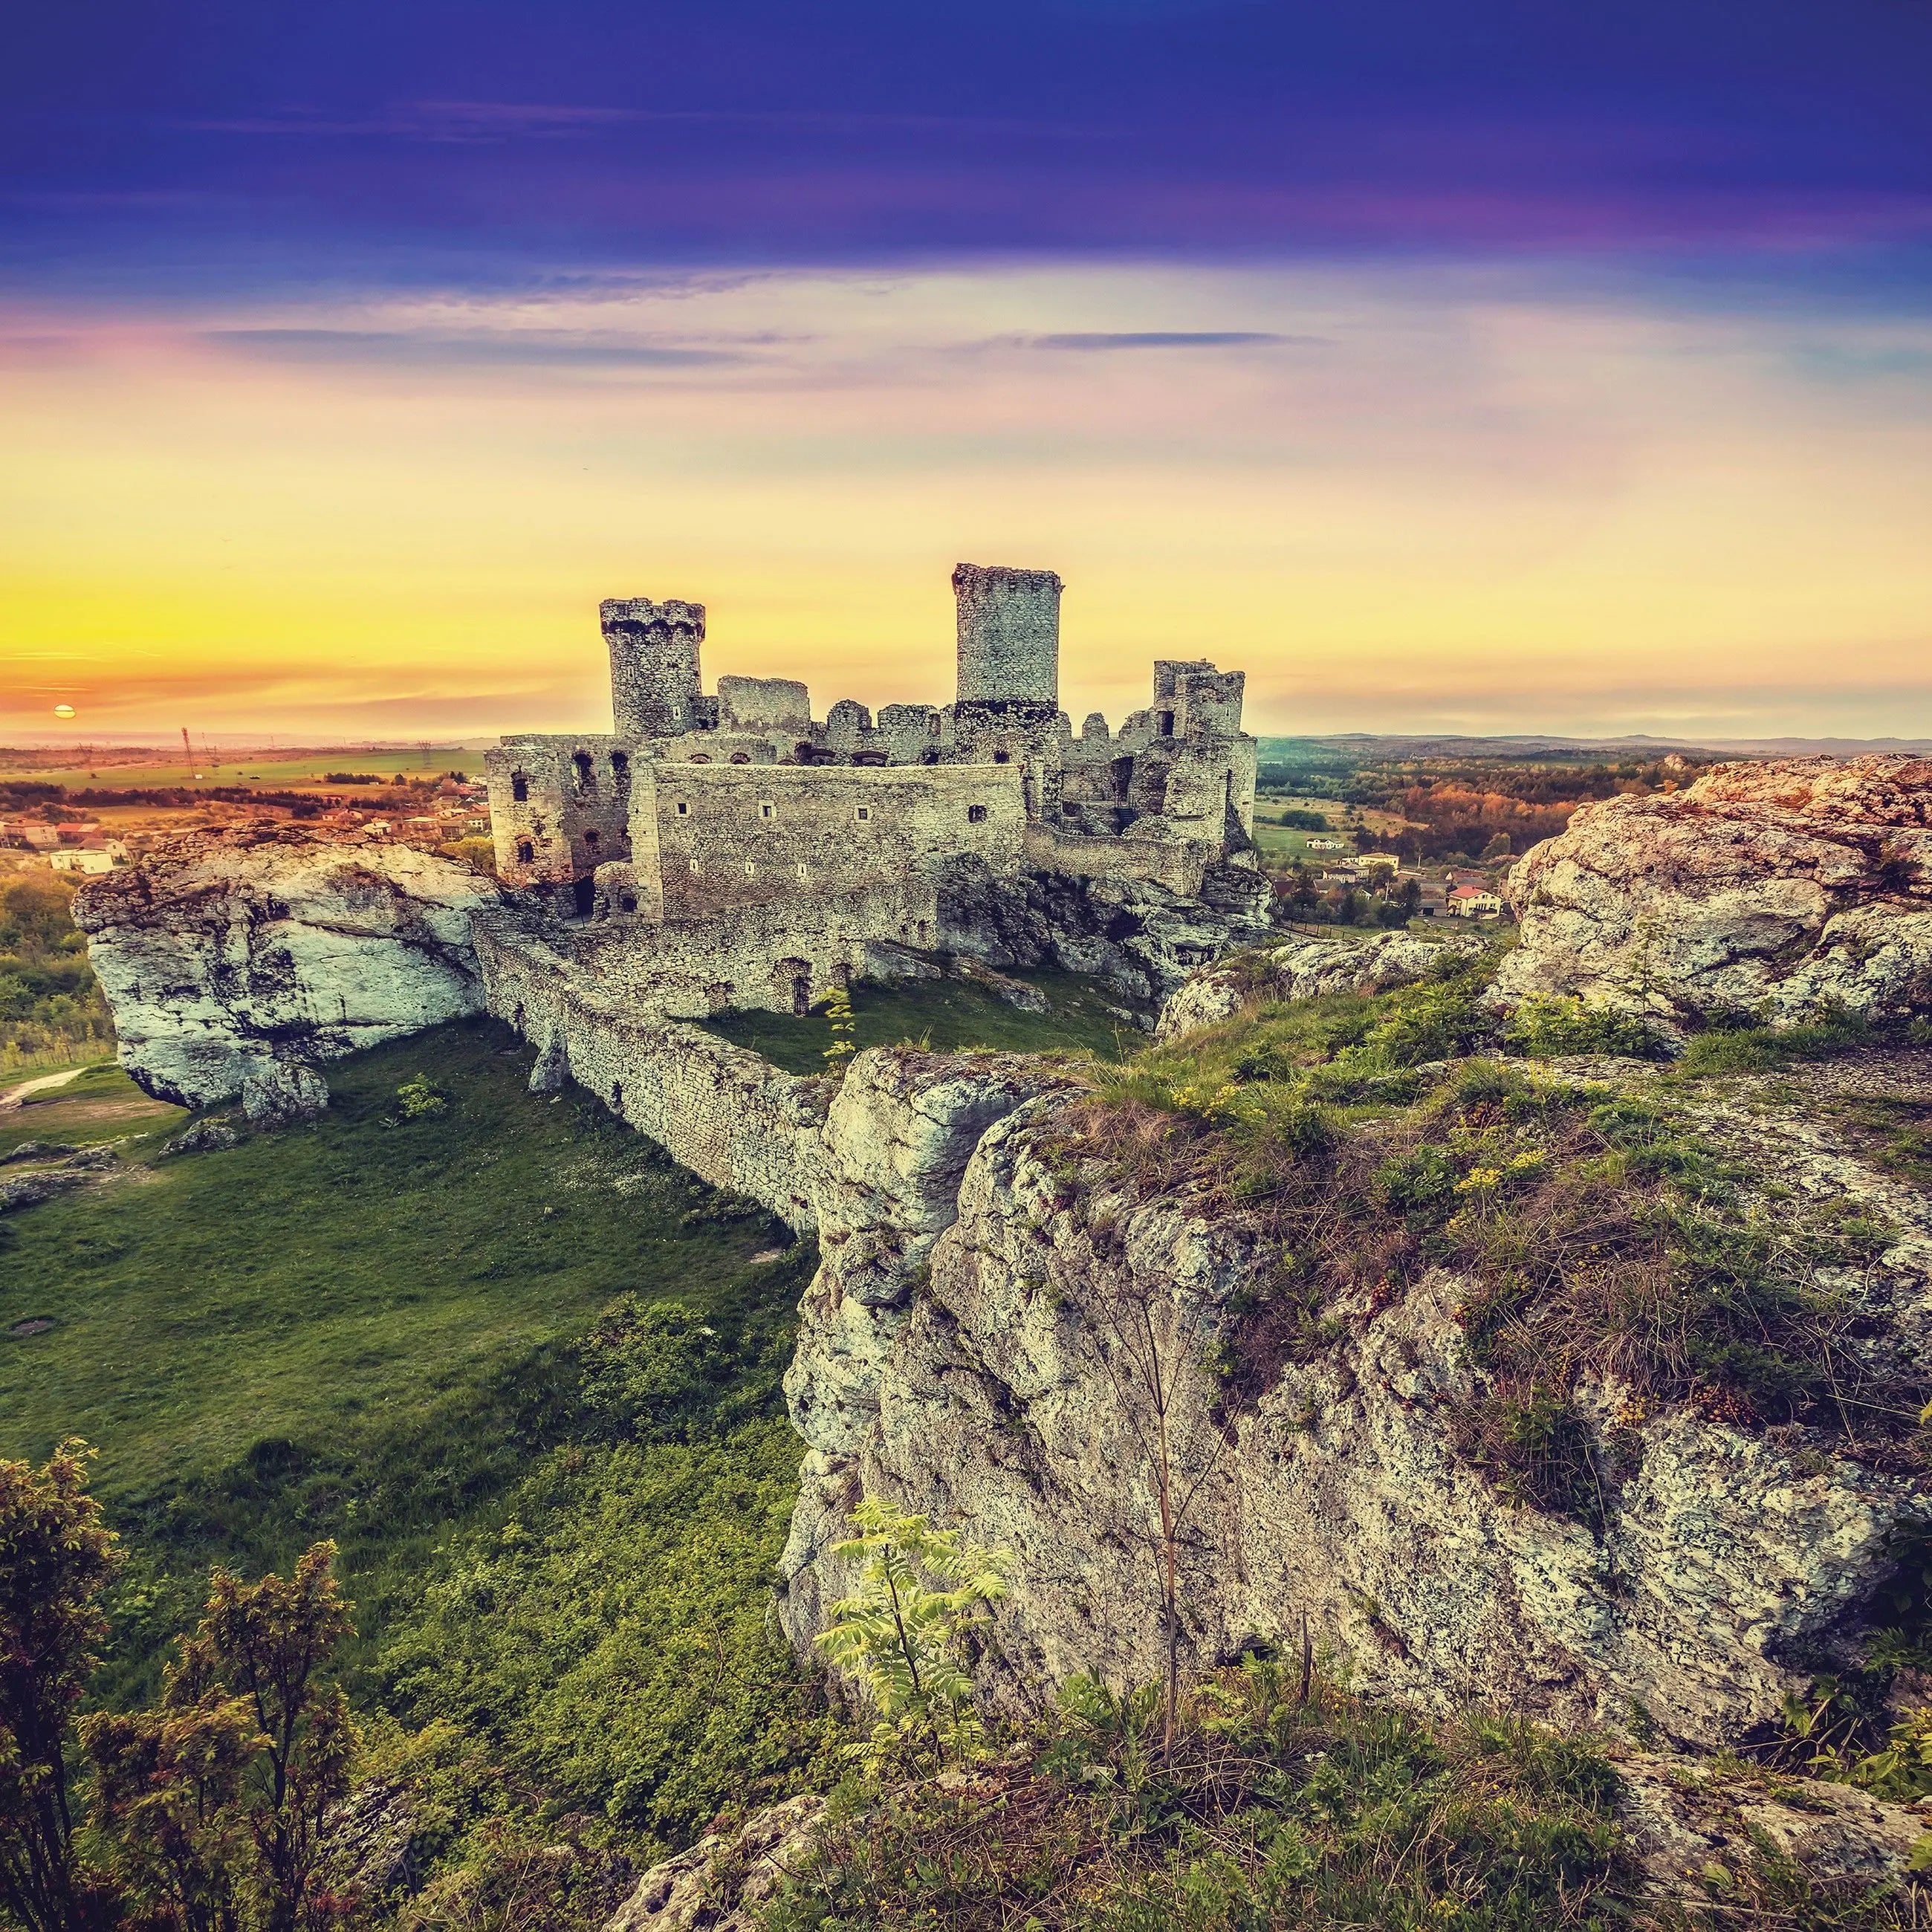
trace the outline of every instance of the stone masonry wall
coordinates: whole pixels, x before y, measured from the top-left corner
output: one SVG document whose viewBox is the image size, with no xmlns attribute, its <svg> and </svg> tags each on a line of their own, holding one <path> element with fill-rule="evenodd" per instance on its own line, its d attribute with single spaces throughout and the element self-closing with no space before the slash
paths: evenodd
<svg viewBox="0 0 1932 1932">
<path fill-rule="evenodd" d="M 640 851 L 656 847 L 663 876 L 664 918 L 676 922 L 704 919 L 724 909 L 824 898 L 871 886 L 899 885 L 964 852 L 982 853 L 996 868 L 1018 869 L 1026 826 L 1022 771 L 1011 766 L 697 766 L 666 763 L 656 766 L 655 787 L 636 793 L 636 812 L 653 812 L 654 825 L 634 826 L 633 843 Z"/>
<path fill-rule="evenodd" d="M 538 940 L 494 932 L 479 921 L 475 942 L 489 1010 L 543 1048 L 538 1084 L 561 1085 L 565 1075 L 597 1096 L 614 1112 L 705 1180 L 756 1200 L 800 1233 L 813 1232 L 821 1154 L 820 1135 L 832 1088 L 830 1080 L 796 1077 L 698 1027 L 639 1016 L 628 1005 L 574 984 L 571 962 Z"/>
<path fill-rule="evenodd" d="M 613 598 L 600 605 L 600 621 L 609 652 L 615 720 L 618 732 L 649 736 L 680 734 L 690 728 L 700 688 L 701 648 L 705 634 L 705 607 L 675 599 Z"/>
<path fill-rule="evenodd" d="M 938 934 L 938 887 L 930 878 L 916 876 L 855 892 L 743 907 L 668 926 L 615 920 L 568 929 L 565 940 L 576 970 L 600 990 L 636 1009 L 694 1018 L 730 1006 L 789 1012 L 823 998 L 831 986 L 863 973 L 868 943 L 885 940 L 923 949 L 935 944 Z"/>
</svg>

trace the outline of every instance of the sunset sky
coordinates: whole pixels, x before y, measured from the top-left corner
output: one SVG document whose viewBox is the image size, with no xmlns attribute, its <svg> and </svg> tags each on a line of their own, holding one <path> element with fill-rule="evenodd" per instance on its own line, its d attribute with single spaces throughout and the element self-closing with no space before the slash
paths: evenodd
<svg viewBox="0 0 1932 1932">
<path fill-rule="evenodd" d="M 1520 0 L 984 0 L 973 7 L 803 0 L 343 0 L 326 7 L 108 2 L 22 12 L 0 79 L 0 742 L 176 730 L 412 737 L 608 722 L 596 602 L 615 594 L 691 597 L 710 607 L 706 668 L 807 677 L 818 705 L 948 695 L 955 561 L 1053 566 L 1065 577 L 1062 689 L 1073 715 L 1144 703 L 1148 658 L 1204 656 L 1248 670 L 1251 729 L 1932 734 L 1932 1 L 1640 0 L 1591 10 Z"/>
</svg>

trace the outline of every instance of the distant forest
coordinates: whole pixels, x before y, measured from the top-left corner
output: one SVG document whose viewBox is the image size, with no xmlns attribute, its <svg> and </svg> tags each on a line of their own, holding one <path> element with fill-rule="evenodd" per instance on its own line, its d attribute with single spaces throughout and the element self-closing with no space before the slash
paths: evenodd
<svg viewBox="0 0 1932 1932">
<path fill-rule="evenodd" d="M 1577 754 L 1434 758 L 1360 759 L 1324 746 L 1262 764 L 1258 777 L 1262 793 L 1376 808 L 1402 815 L 1411 828 L 1400 833 L 1356 832 L 1360 849 L 1386 850 L 1414 861 L 1495 856 L 1499 840 L 1515 855 L 1562 831 L 1579 805 L 1622 794 L 1643 795 L 1682 788 L 1716 761 L 1678 754 L 1639 759 Z"/>
</svg>

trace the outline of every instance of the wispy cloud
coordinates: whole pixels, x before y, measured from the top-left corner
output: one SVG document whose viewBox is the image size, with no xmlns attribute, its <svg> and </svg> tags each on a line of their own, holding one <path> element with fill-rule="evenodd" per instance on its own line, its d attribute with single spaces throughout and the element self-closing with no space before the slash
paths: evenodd
<svg viewBox="0 0 1932 1932">
<path fill-rule="evenodd" d="M 1070 332 L 1004 339 L 1015 346 L 1048 350 L 1094 352 L 1153 349 L 1208 349 L 1262 346 L 1330 346 L 1327 338 L 1252 331 L 1136 331 L 1132 332 Z"/>
<path fill-rule="evenodd" d="M 553 332 L 504 332 L 490 334 L 442 334 L 314 328 L 252 328 L 206 330 L 198 338 L 216 347 L 256 358 L 291 361 L 447 366 L 475 365 L 677 368 L 741 362 L 750 359 L 735 350 L 672 346 L 609 340 Z"/>
<path fill-rule="evenodd" d="M 524 139 L 553 140 L 586 136 L 636 125 L 737 128 L 815 135 L 941 133 L 1037 135 L 1058 142 L 1111 140 L 1122 130 L 1099 125 L 1071 125 L 1055 121 L 932 113 L 713 108 L 643 109 L 580 104 L 428 100 L 388 103 L 370 112 L 346 115 L 294 104 L 253 115 L 168 121 L 166 125 L 188 131 L 253 136 L 390 139 L 463 143 Z"/>
</svg>

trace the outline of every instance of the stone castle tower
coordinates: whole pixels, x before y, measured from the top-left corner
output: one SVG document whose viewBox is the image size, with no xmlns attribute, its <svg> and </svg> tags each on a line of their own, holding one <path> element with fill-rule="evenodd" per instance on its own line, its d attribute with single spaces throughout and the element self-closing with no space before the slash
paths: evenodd
<svg viewBox="0 0 1932 1932">
<path fill-rule="evenodd" d="M 700 651 L 705 634 L 705 606 L 674 599 L 658 602 L 642 598 L 606 599 L 600 606 L 601 625 L 610 654 L 615 730 L 619 736 L 676 736 L 694 728 L 700 686 Z"/>
</svg>

